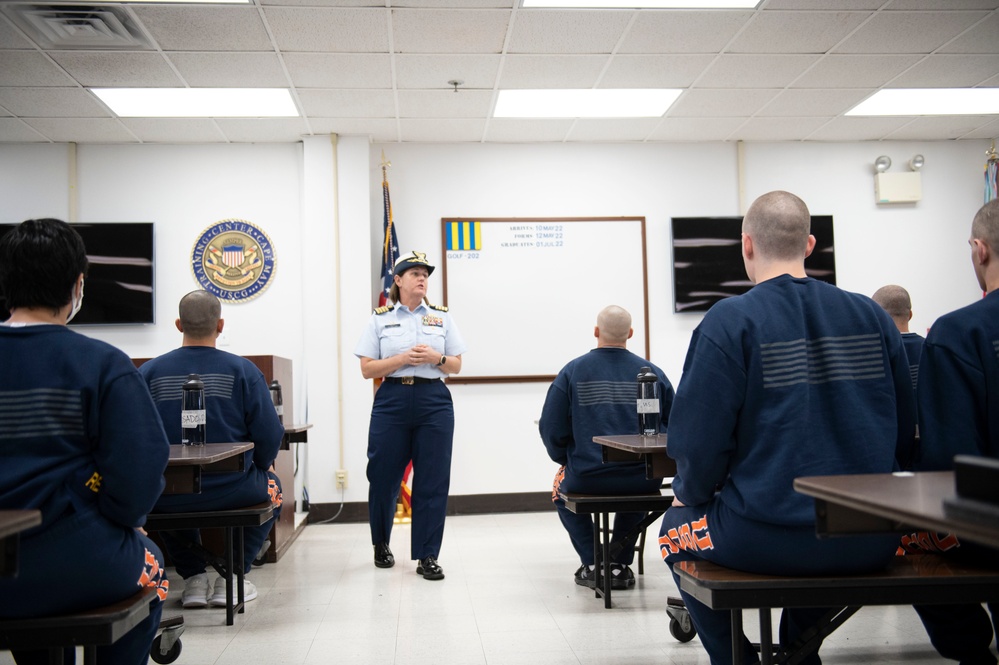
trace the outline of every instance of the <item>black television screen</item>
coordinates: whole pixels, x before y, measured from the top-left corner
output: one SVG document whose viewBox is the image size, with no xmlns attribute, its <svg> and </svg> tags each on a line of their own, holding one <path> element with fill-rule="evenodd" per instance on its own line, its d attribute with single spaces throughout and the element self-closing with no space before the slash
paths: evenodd
<svg viewBox="0 0 999 665">
<path fill-rule="evenodd" d="M 745 293 L 753 286 L 746 274 L 741 251 L 741 235 L 742 217 L 673 217 L 672 222 L 672 237 L 674 304 L 674 312 L 704 312 L 721 299 Z M 811 216 L 811 233 L 816 237 L 816 247 L 805 262 L 806 273 L 811 277 L 836 285 L 834 250 L 833 223 L 832 216 Z"/>
<path fill-rule="evenodd" d="M 122 223 L 75 223 L 71 225 L 81 236 L 85 245 L 89 262 L 88 274 L 85 281 L 83 306 L 70 325 L 148 324 L 154 322 L 153 262 L 154 258 L 153 224 L 148 222 Z M 10 317 L 0 294 L 0 322 Z M 15 227 L 15 224 L 0 224 L 0 238 Z"/>
</svg>

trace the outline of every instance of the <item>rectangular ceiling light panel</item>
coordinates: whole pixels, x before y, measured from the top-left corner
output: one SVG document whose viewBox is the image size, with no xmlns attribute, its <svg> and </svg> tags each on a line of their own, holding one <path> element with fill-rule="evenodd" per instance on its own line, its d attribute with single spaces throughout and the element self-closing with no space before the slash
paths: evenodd
<svg viewBox="0 0 999 665">
<path fill-rule="evenodd" d="M 984 115 L 999 114 L 999 88 L 938 88 L 934 89 L 882 89 L 845 113 L 849 116 L 928 116 L 951 115 Z"/>
<path fill-rule="evenodd" d="M 592 8 L 615 9 L 640 9 L 644 8 L 663 9 L 751 9 L 759 5 L 761 0 L 522 0 L 522 8 Z"/>
<path fill-rule="evenodd" d="M 92 92 L 98 97 L 119 117 L 295 117 L 299 115 L 288 89 L 219 88 L 92 88 Z"/>
</svg>

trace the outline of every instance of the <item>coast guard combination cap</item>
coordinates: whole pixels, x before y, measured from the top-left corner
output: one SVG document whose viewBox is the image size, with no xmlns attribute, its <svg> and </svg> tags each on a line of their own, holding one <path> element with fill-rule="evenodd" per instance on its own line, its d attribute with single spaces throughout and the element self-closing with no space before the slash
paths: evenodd
<svg viewBox="0 0 999 665">
<path fill-rule="evenodd" d="M 434 272 L 435 267 L 429 264 L 426 258 L 426 253 L 413 251 L 400 257 L 396 262 L 394 266 L 394 275 L 402 275 L 407 270 L 419 266 L 425 267 L 428 271 L 428 276 Z"/>
</svg>

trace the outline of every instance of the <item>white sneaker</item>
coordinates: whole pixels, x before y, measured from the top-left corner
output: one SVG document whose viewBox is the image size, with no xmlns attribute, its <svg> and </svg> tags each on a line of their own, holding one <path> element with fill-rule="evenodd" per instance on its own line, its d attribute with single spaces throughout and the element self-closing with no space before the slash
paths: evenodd
<svg viewBox="0 0 999 665">
<path fill-rule="evenodd" d="M 185 609 L 198 608 L 205 608 L 208 604 L 208 589 L 209 581 L 207 573 L 202 573 L 190 577 L 185 580 L 185 586 L 181 597 L 182 605 Z M 223 599 L 224 597 L 224 583 L 223 585 Z"/>
<path fill-rule="evenodd" d="M 226 607 L 226 584 L 224 576 L 218 576 L 215 581 L 214 588 L 210 601 L 211 605 L 217 607 Z M 244 594 L 244 602 L 248 602 L 256 598 L 258 594 L 257 590 L 254 584 L 244 576 L 243 584 Z M 238 587 L 236 587 L 237 581 L 234 576 L 233 603 L 238 602 Z"/>
</svg>

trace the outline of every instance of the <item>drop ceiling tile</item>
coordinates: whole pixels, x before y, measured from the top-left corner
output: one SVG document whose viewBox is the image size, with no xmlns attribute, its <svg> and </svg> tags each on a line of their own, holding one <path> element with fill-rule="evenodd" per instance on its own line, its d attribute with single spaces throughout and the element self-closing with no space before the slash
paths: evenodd
<svg viewBox="0 0 999 665">
<path fill-rule="evenodd" d="M 64 86 L 73 84 L 73 80 L 57 66 L 40 53 L 35 51 L 0 51 L 0 86 Z"/>
<path fill-rule="evenodd" d="M 695 86 L 699 88 L 766 88 L 785 87 L 797 79 L 802 73 L 819 60 L 820 56 L 808 55 L 721 55 L 713 62 L 696 81 Z"/>
<path fill-rule="evenodd" d="M 599 119 L 577 119 L 567 137 L 566 141 L 605 142 L 620 142 L 643 141 L 659 125 L 661 118 L 600 119 Z"/>
<path fill-rule="evenodd" d="M 983 21 L 940 49 L 939 53 L 995 54 L 999 51 L 999 14 L 992 14 Z"/>
<path fill-rule="evenodd" d="M 756 113 L 776 96 L 781 90 L 724 90 L 703 89 L 685 91 L 668 111 L 669 117 L 701 117 L 705 118 L 748 117 Z"/>
<path fill-rule="evenodd" d="M 999 117 L 984 123 L 979 127 L 969 132 L 960 138 L 967 139 L 980 139 L 985 141 L 994 140 L 999 134 Z"/>
<path fill-rule="evenodd" d="M 362 53 L 358 54 L 340 53 L 285 53 L 283 58 L 294 85 L 299 88 L 392 88 L 391 60 L 389 54 Z"/>
<path fill-rule="evenodd" d="M 401 132 L 401 141 L 409 142 L 480 142 L 486 121 L 480 119 L 448 119 L 444 120 L 416 118 L 404 118 L 400 120 Z"/>
<path fill-rule="evenodd" d="M 738 118 L 685 118 L 669 117 L 664 119 L 649 135 L 647 140 L 654 141 L 683 142 L 700 142 L 724 140 L 744 123 L 746 119 Z"/>
<path fill-rule="evenodd" d="M 379 53 L 388 51 L 389 44 L 388 27 L 388 10 L 381 8 L 306 7 L 298 8 L 268 7 L 264 9 L 266 20 L 271 29 L 278 48 L 283 52 Z"/>
<path fill-rule="evenodd" d="M 5 117 L 0 119 L 0 144 L 5 143 L 46 142 L 51 139 L 37 131 L 28 124 L 18 119 Z"/>
<path fill-rule="evenodd" d="M 931 53 L 956 36 L 985 15 L 981 12 L 926 12 L 886 11 L 874 15 L 850 37 L 833 50 L 838 53 L 863 53 L 867 54 L 890 53 Z"/>
<path fill-rule="evenodd" d="M 112 117 L 111 113 L 89 92 L 80 88 L 0 88 L 0 104 L 14 115 L 25 118 L 57 117 L 62 118 L 101 117 Z"/>
<path fill-rule="evenodd" d="M 173 52 L 169 54 L 171 61 L 188 85 L 192 87 L 278 87 L 287 88 L 290 84 L 282 69 L 277 54 L 257 52 L 200 53 L 186 52 Z"/>
<path fill-rule="evenodd" d="M 3 16 L 0 16 L 0 49 L 29 49 L 33 48 L 33 44 L 22 36 Z"/>
<path fill-rule="evenodd" d="M 600 80 L 599 88 L 687 88 L 713 61 L 716 56 L 706 55 L 616 55 L 611 58 L 610 63 Z"/>
<path fill-rule="evenodd" d="M 800 141 L 806 139 L 809 135 L 827 121 L 823 118 L 799 118 L 751 118 L 734 131 L 730 138 L 734 140 L 755 141 Z"/>
<path fill-rule="evenodd" d="M 584 53 L 611 53 L 619 43 L 631 17 L 631 12 L 614 12 L 564 10 L 523 10 L 517 14 L 507 51 L 509 53 L 559 54 Z"/>
<path fill-rule="evenodd" d="M 449 79 L 464 81 L 459 87 L 469 89 L 492 89 L 496 84 L 496 79 L 501 60 L 500 55 L 415 55 L 402 54 L 394 56 L 396 80 L 396 87 L 400 89 L 422 89 L 447 88 Z"/>
<path fill-rule="evenodd" d="M 762 12 L 753 18 L 725 50 L 731 53 L 777 53 L 820 54 L 825 53 L 854 30 L 867 18 L 868 14 L 859 12 L 802 11 L 798 12 Z"/>
<path fill-rule="evenodd" d="M 927 88 L 972 87 L 978 85 L 999 73 L 999 55 L 931 55 L 890 82 L 889 88 Z"/>
<path fill-rule="evenodd" d="M 492 91 L 471 90 L 455 92 L 451 90 L 401 90 L 397 92 L 400 118 L 484 118 L 489 114 L 493 95 Z"/>
<path fill-rule="evenodd" d="M 387 4 L 387 0 L 258 0 L 258 4 L 262 6 L 309 7 L 373 7 L 384 8 Z"/>
<path fill-rule="evenodd" d="M 888 138 L 892 140 L 936 140 L 957 139 L 979 128 L 984 124 L 993 120 L 995 116 L 940 116 L 938 117 L 917 117 L 890 134 Z"/>
<path fill-rule="evenodd" d="M 53 142 L 60 143 L 136 143 L 136 138 L 119 121 L 109 118 L 29 118 L 24 121 Z"/>
<path fill-rule="evenodd" d="M 398 135 L 397 120 L 390 118 L 320 118 L 311 118 L 309 124 L 314 135 L 321 135 L 336 134 L 345 136 L 350 135 L 367 135 L 378 141 L 398 141 Z"/>
<path fill-rule="evenodd" d="M 836 88 L 881 87 L 921 60 L 923 56 L 915 55 L 828 55 L 822 58 L 793 83 L 792 87 L 813 88 Z"/>
<path fill-rule="evenodd" d="M 232 49 L 244 51 L 271 50 L 271 43 L 257 9 L 253 7 L 223 6 L 184 7 L 130 5 L 132 9 L 162 50 L 224 51 Z"/>
<path fill-rule="evenodd" d="M 392 26 L 393 46 L 395 53 L 501 53 L 512 11 L 507 10 L 478 10 L 474 11 L 454 10 L 433 10 L 394 9 L 392 13 Z"/>
<path fill-rule="evenodd" d="M 217 119 L 218 126 L 229 141 L 239 143 L 281 142 L 292 143 L 299 142 L 307 130 L 306 122 L 301 118 L 266 118 L 260 119 L 238 118 Z"/>
<path fill-rule="evenodd" d="M 520 5 L 520 0 L 392 0 L 391 7 L 419 8 L 438 8 L 461 9 L 479 8 L 484 9 L 493 8 L 512 9 Z"/>
<path fill-rule="evenodd" d="M 152 52 L 93 52 L 73 51 L 65 52 L 55 51 L 51 53 L 54 60 L 80 84 L 89 87 L 178 87 L 183 83 L 161 54 Z"/>
<path fill-rule="evenodd" d="M 877 10 L 885 4 L 884 0 L 823 0 L 822 8 L 828 10 Z M 809 10 L 815 8 L 815 0 L 770 0 L 766 5 L 766 10 Z"/>
<path fill-rule="evenodd" d="M 492 142 L 517 143 L 552 142 L 562 142 L 573 124 L 573 119 L 530 119 L 508 118 L 492 118 L 489 122 L 486 134 L 486 140 Z"/>
<path fill-rule="evenodd" d="M 641 11 L 622 41 L 616 53 L 717 53 L 725 47 L 754 14 L 749 11 Z"/>
<path fill-rule="evenodd" d="M 304 89 L 297 92 L 304 112 L 309 116 L 377 118 L 395 117 L 395 103 L 392 91 L 374 90 L 350 90 Z"/>
<path fill-rule="evenodd" d="M 226 140 L 213 119 L 200 118 L 124 118 L 119 121 L 133 134 L 140 140 L 146 143 L 215 143 Z"/>
<path fill-rule="evenodd" d="M 956 10 L 978 9 L 987 10 L 999 8 L 999 0 L 894 0 L 888 8 L 892 10 L 938 10 L 945 6 L 947 9 Z"/>
<path fill-rule="evenodd" d="M 504 89 L 592 88 L 600 79 L 600 75 L 608 60 L 607 55 L 507 55 L 504 59 L 498 87 Z"/>
<path fill-rule="evenodd" d="M 820 90 L 788 89 L 781 92 L 768 104 L 759 111 L 756 117 L 787 117 L 836 116 L 852 108 L 870 94 L 870 90 L 850 90 L 846 89 L 830 90 Z"/>
<path fill-rule="evenodd" d="M 816 141 L 876 141 L 881 140 L 911 120 L 907 118 L 889 117 L 849 117 L 841 116 L 832 119 L 817 129 L 809 135 L 808 139 Z"/>
</svg>

